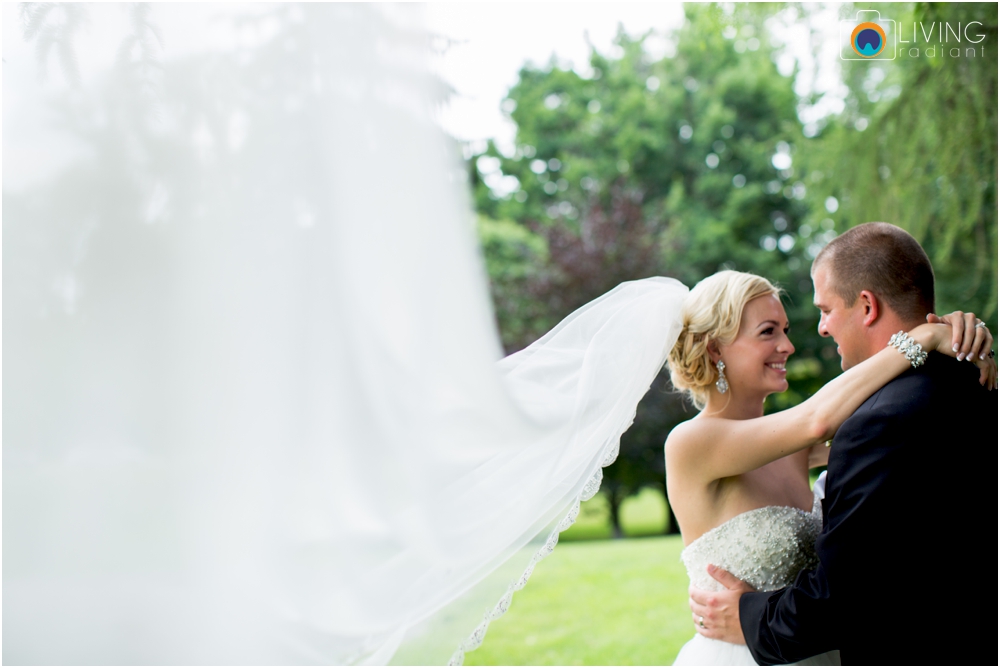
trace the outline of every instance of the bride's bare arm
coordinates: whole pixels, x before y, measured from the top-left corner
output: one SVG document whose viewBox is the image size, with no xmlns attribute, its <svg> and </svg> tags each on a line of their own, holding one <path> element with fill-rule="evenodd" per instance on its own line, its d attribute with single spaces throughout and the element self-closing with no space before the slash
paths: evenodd
<svg viewBox="0 0 1000 668">
<path fill-rule="evenodd" d="M 846 371 L 825 385 L 809 399 L 790 409 L 753 419 L 735 420 L 712 417 L 704 417 L 678 425 L 671 433 L 666 445 L 667 457 L 682 465 L 688 474 L 694 474 L 708 481 L 741 474 L 833 437 L 840 425 L 874 392 L 910 367 L 910 362 L 895 348 L 887 347 L 872 357 Z M 955 358 L 957 354 L 952 348 L 952 328 L 942 324 L 923 324 L 911 330 L 910 334 L 927 352 L 935 350 Z M 986 364 L 993 360 L 982 360 L 976 364 Z"/>
<path fill-rule="evenodd" d="M 828 465 L 830 446 L 829 440 L 812 445 L 809 449 L 808 456 L 807 468 L 811 469 Z"/>
</svg>

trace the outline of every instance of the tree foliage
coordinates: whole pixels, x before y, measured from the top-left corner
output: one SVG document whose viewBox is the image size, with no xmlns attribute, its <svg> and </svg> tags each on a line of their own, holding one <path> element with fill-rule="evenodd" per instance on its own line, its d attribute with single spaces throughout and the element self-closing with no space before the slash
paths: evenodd
<svg viewBox="0 0 1000 668">
<path fill-rule="evenodd" d="M 881 7 L 883 15 L 891 16 L 907 29 L 917 23 L 916 44 L 901 50 L 896 61 L 845 62 L 844 79 L 849 91 L 845 111 L 828 126 L 813 150 L 817 164 L 824 164 L 835 181 L 835 191 L 843 205 L 838 213 L 848 226 L 871 220 L 894 222 L 911 232 L 927 250 L 936 270 L 938 311 L 961 309 L 980 312 L 996 332 L 997 316 L 997 5 L 993 3 L 919 3 Z M 932 36 L 940 23 L 960 30 L 972 22 L 978 22 L 966 35 L 981 42 L 923 41 L 923 30 L 929 28 Z"/>
<path fill-rule="evenodd" d="M 576 308 L 624 281 L 655 275 L 674 276 L 689 286 L 724 267 L 762 274 L 783 287 L 796 352 L 788 366 L 789 391 L 768 399 L 767 411 L 795 405 L 840 371 L 834 343 L 818 336 L 809 270 L 813 256 L 838 233 L 867 220 L 888 220 L 908 229 L 928 248 L 938 275 L 939 312 L 961 307 L 989 315 L 996 331 L 996 125 L 996 5 L 896 5 L 884 12 L 899 20 L 908 11 L 919 21 L 982 21 L 986 59 L 844 63 L 843 77 L 849 91 L 844 111 L 807 138 L 797 109 L 808 102 L 795 94 L 792 76 L 781 75 L 764 22 L 779 9 L 773 6 L 687 5 L 685 24 L 673 34 L 673 53 L 651 59 L 642 36 L 633 37 L 620 30 L 611 54 L 592 51 L 589 77 L 563 67 L 554 59 L 542 67 L 525 66 L 503 105 L 517 127 L 515 152 L 506 156 L 492 143 L 469 163 L 501 334 L 508 352 L 523 348 Z M 662 444 L 673 425 L 693 415 L 662 374 L 639 407 L 633 427 L 623 436 L 619 459 L 604 472 L 615 527 L 620 501 L 647 485 L 664 490 Z"/>
</svg>

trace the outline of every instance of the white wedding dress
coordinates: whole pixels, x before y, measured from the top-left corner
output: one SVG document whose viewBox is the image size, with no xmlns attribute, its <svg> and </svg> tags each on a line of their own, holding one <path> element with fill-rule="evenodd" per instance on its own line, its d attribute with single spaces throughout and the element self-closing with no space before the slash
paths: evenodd
<svg viewBox="0 0 1000 668">
<path fill-rule="evenodd" d="M 503 360 L 460 149 L 438 126 L 449 88 L 433 74 L 429 34 L 421 27 L 417 5 L 141 3 L 136 4 L 11 3 L 3 4 L 5 161 L 19 167 L 4 173 L 3 578 L 3 663 L 38 665 L 289 665 L 458 663 L 475 648 L 599 485 L 637 408 L 677 338 L 686 286 L 665 277 L 628 282 L 577 310 L 533 345 Z M 800 536 L 804 520 L 767 509 L 732 520 L 685 554 L 704 554 L 759 586 L 784 584 L 796 571 L 770 541 L 744 550 L 753 522 L 767 523 L 773 536 Z M 784 575 L 754 580 L 754 562 Z M 696 659 L 724 654 L 688 645 Z"/>
<path fill-rule="evenodd" d="M 760 591 L 773 591 L 792 584 L 800 570 L 813 568 L 818 562 L 815 546 L 816 539 L 822 527 L 822 511 L 820 503 L 825 487 L 825 472 L 814 488 L 814 503 L 811 513 L 794 507 L 767 506 L 742 513 L 705 533 L 690 544 L 681 553 L 691 584 L 703 590 L 718 591 L 723 587 L 708 574 L 706 569 L 709 563 L 723 568 Z M 745 645 L 738 645 L 708 638 L 696 633 L 693 639 L 684 645 L 673 665 L 758 665 Z M 840 665 L 839 651 L 833 651 L 812 657 L 794 665 Z"/>
<path fill-rule="evenodd" d="M 299 665 L 460 663 L 508 607 L 591 495 L 678 335 L 686 286 L 666 277 L 627 282 L 574 312 L 533 345 L 504 359 L 460 149 L 437 122 L 449 89 L 434 73 L 431 36 L 420 25 L 421 6 L 338 3 L 128 4 L 25 3 L 3 6 L 4 160 L 19 167 L 3 174 L 3 416 L 3 663 L 31 665 Z"/>
</svg>

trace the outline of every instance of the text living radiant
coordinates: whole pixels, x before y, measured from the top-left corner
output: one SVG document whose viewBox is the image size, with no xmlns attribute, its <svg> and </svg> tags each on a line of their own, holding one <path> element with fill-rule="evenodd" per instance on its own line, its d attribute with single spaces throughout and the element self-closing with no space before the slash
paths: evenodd
<svg viewBox="0 0 1000 668">
<path fill-rule="evenodd" d="M 928 30 L 922 22 L 913 22 L 910 41 L 903 38 L 908 35 L 904 29 L 903 24 L 899 23 L 898 38 L 899 43 L 896 48 L 896 56 L 906 55 L 913 58 L 922 56 L 930 58 L 939 57 L 984 57 L 984 47 L 981 43 L 985 40 L 986 34 L 981 32 L 970 36 L 969 30 L 973 25 L 982 26 L 980 21 L 971 21 L 963 25 L 960 21 L 955 29 L 949 22 L 931 22 Z M 936 33 L 938 43 L 923 49 L 916 46 L 902 46 L 906 44 L 914 45 L 918 43 L 918 35 L 922 36 L 924 45 L 930 44 Z M 978 55 L 974 47 L 950 47 L 945 45 L 953 42 L 962 43 L 964 38 L 965 43 L 978 44 L 980 50 Z"/>
</svg>

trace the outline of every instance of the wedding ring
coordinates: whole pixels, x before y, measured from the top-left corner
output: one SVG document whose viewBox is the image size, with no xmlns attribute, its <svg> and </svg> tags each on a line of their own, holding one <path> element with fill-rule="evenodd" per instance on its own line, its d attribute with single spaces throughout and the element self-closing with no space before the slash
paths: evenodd
<svg viewBox="0 0 1000 668">
<path fill-rule="evenodd" d="M 979 321 L 975 326 L 974 328 L 977 329 L 986 327 L 986 323 L 983 321 Z"/>
<path fill-rule="evenodd" d="M 704 618 L 703 616 L 699 616 L 699 619 L 698 624 L 701 628 L 705 628 L 704 622 Z"/>
</svg>

